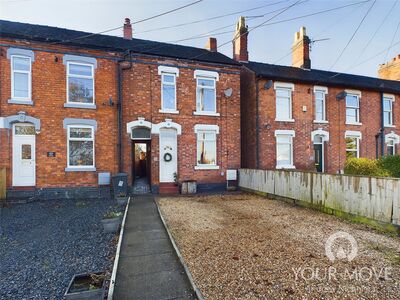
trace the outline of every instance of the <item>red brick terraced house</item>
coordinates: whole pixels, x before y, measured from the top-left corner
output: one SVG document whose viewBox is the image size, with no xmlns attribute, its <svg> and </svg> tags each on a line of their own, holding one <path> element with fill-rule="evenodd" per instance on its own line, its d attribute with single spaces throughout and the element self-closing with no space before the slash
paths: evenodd
<svg viewBox="0 0 400 300">
<path fill-rule="evenodd" d="M 400 140 L 400 82 L 369 77 L 311 69 L 311 62 L 309 53 L 310 41 L 303 26 L 296 34 L 292 49 L 292 66 L 285 66 L 249 61 L 247 47 L 248 30 L 243 18 L 237 23 L 236 36 L 240 36 L 234 43 L 234 58 L 244 65 L 241 78 L 242 114 L 241 130 L 242 134 L 242 167 L 262 169 L 295 169 L 334 173 L 343 173 L 346 157 L 359 157 L 374 158 L 384 155 L 400 154 L 399 146 Z M 389 74 L 395 74 L 389 79 L 395 79 L 397 72 L 392 68 Z M 387 79 L 389 72 L 384 72 Z"/>
<path fill-rule="evenodd" d="M 237 170 L 240 166 L 240 64 L 217 52 L 215 39 L 209 39 L 208 50 L 132 38 L 132 28 L 128 18 L 124 25 L 124 37 L 101 35 L 59 28 L 6 21 L 0 21 L 0 168 L 6 168 L 8 198 L 36 195 L 45 198 L 60 198 L 82 196 L 97 196 L 103 189 L 101 184 L 108 184 L 110 175 L 122 172 L 127 172 L 129 185 L 142 178 L 147 178 L 154 193 L 176 181 L 197 180 L 199 190 L 222 189 L 226 187 L 228 170 Z"/>
</svg>

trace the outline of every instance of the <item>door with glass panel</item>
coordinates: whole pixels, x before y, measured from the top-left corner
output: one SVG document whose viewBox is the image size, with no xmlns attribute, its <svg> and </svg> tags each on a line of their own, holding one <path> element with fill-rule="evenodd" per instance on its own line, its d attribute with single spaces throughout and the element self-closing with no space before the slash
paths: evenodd
<svg viewBox="0 0 400 300">
<path fill-rule="evenodd" d="M 314 157 L 315 167 L 317 172 L 323 172 L 324 170 L 324 144 L 322 136 L 318 135 L 316 135 L 314 139 L 314 145 L 313 143 L 314 151 Z"/>
<path fill-rule="evenodd" d="M 15 124 L 13 127 L 13 165 L 12 170 L 13 186 L 35 186 L 36 182 L 35 177 L 36 164 L 35 166 L 35 127 L 30 124 Z"/>
</svg>

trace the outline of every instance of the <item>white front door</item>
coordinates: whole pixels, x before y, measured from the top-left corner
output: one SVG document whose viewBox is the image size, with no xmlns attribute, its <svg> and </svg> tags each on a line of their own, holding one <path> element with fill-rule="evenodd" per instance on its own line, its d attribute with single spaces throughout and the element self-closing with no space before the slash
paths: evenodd
<svg viewBox="0 0 400 300">
<path fill-rule="evenodd" d="M 35 186 L 36 183 L 35 178 L 35 128 L 30 124 L 15 124 L 13 128 L 13 186 Z"/>
<path fill-rule="evenodd" d="M 161 128 L 159 136 L 160 142 L 160 174 L 160 182 L 174 182 L 174 175 L 177 171 L 177 133 L 176 129 Z"/>
</svg>

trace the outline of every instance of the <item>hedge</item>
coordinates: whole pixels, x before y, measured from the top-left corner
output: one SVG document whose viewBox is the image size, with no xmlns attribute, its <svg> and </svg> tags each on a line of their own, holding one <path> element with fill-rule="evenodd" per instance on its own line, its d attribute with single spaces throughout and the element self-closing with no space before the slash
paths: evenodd
<svg viewBox="0 0 400 300">
<path fill-rule="evenodd" d="M 363 158 L 348 158 L 346 161 L 344 170 L 345 174 L 354 175 L 376 176 L 377 177 L 388 177 L 392 175 L 388 170 L 384 169 L 382 165 L 379 160 Z"/>
<path fill-rule="evenodd" d="M 400 155 L 395 155 L 393 156 L 385 156 L 379 159 L 379 163 L 381 167 L 381 168 L 389 172 L 389 176 L 393 177 L 400 178 Z"/>
</svg>

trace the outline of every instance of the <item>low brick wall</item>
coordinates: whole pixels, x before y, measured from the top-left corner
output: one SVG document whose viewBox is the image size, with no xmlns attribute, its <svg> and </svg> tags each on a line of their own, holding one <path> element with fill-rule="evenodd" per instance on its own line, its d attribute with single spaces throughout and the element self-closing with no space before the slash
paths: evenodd
<svg viewBox="0 0 400 300">
<path fill-rule="evenodd" d="M 395 225 L 397 231 L 400 225 L 400 179 L 393 179 L 369 177 L 326 174 L 308 172 L 292 171 L 256 170 L 252 169 L 239 169 L 239 185 L 241 189 L 252 191 L 274 197 L 281 197 L 287 199 L 291 199 L 298 204 L 315 208 L 325 212 L 345 217 L 350 217 L 356 220 L 367 223 L 380 223 L 380 225 Z"/>
</svg>

